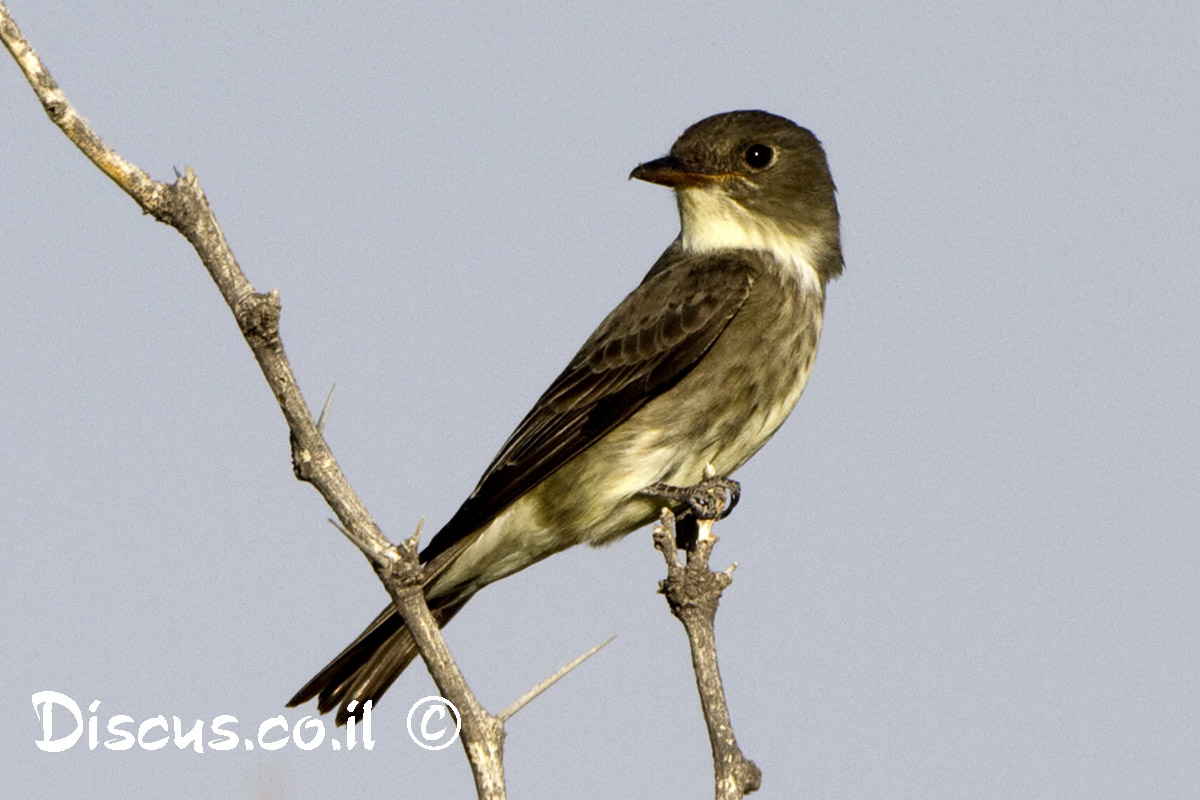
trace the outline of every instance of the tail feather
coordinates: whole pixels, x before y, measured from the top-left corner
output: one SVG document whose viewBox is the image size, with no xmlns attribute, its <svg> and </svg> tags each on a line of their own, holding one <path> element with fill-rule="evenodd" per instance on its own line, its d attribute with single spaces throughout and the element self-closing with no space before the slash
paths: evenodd
<svg viewBox="0 0 1200 800">
<path fill-rule="evenodd" d="M 357 638 L 295 694 L 288 703 L 288 707 L 298 706 L 314 698 L 318 699 L 318 712 L 323 714 L 337 708 L 336 725 L 344 725 L 350 717 L 358 717 L 364 704 L 369 700 L 376 703 L 418 653 L 413 637 L 392 605 L 388 605 Z M 444 626 L 465 605 L 466 599 L 438 604 L 435 600 L 431 610 L 439 626 Z M 353 699 L 358 701 L 355 712 L 348 711 L 347 706 Z"/>
</svg>

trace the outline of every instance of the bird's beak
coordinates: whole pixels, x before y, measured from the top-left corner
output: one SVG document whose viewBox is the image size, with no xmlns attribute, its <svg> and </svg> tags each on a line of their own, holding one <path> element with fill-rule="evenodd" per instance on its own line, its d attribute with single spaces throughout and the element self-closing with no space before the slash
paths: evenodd
<svg viewBox="0 0 1200 800">
<path fill-rule="evenodd" d="M 674 188 L 678 188 L 707 185 L 718 182 L 728 177 L 727 175 L 702 172 L 673 156 L 666 156 L 655 160 L 639 164 L 629 175 L 630 179 L 637 179 Z"/>
</svg>

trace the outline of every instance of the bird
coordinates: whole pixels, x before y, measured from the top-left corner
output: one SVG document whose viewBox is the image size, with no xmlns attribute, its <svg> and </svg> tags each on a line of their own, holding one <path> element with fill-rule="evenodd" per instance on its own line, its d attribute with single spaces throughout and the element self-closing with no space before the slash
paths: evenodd
<svg viewBox="0 0 1200 800">
<path fill-rule="evenodd" d="M 836 193 L 823 146 L 812 132 L 784 117 L 755 109 L 713 114 L 687 127 L 664 157 L 638 164 L 628 177 L 674 189 L 681 230 L 632 292 L 602 321 L 505 442 L 467 499 L 420 553 L 426 599 L 439 626 L 447 624 L 480 589 L 576 544 L 606 545 L 656 519 L 664 506 L 679 503 L 668 487 L 689 487 L 712 475 L 729 476 L 767 442 L 795 407 L 812 369 L 823 324 L 826 285 L 844 269 Z M 291 698 L 289 708 L 317 699 L 319 714 L 336 709 L 339 726 L 356 714 L 347 707 L 378 700 L 417 654 L 415 642 L 390 603 L 361 634 Z"/>
</svg>

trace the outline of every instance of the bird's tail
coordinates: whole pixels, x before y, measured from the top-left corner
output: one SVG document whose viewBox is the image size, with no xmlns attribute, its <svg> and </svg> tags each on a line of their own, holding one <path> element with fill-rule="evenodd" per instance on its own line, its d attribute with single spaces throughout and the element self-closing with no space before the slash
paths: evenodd
<svg viewBox="0 0 1200 800">
<path fill-rule="evenodd" d="M 362 707 L 369 699 L 376 703 L 418 653 L 414 639 L 393 606 L 389 604 L 358 637 L 293 696 L 287 705 L 291 708 L 317 697 L 319 713 L 323 714 L 337 708 L 336 723 L 343 726 L 350 717 L 360 717 Z M 431 611 L 439 626 L 443 626 L 466 604 L 466 598 L 452 597 L 443 601 L 431 600 Z M 346 706 L 353 700 L 359 701 L 353 713 Z"/>
</svg>

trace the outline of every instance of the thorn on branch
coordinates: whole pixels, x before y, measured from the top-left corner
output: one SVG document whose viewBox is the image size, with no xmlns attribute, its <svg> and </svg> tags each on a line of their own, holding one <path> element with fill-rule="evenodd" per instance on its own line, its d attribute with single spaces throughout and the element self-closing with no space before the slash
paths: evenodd
<svg viewBox="0 0 1200 800">
<path fill-rule="evenodd" d="M 410 558 L 415 561 L 419 561 L 420 540 L 422 535 L 425 519 L 422 515 L 418 520 L 416 527 L 413 534 L 402 542 L 398 547 L 402 550 L 402 554 Z"/>
<path fill-rule="evenodd" d="M 615 635 L 582 654 L 572 661 L 564 666 L 520 697 L 499 713 L 497 717 L 501 722 L 505 722 L 517 713 L 529 703 L 615 639 Z"/>
<path fill-rule="evenodd" d="M 316 423 L 317 430 L 323 435 L 325 426 L 331 407 L 333 395 L 336 388 L 336 384 L 332 384 L 325 402 Z"/>
</svg>

